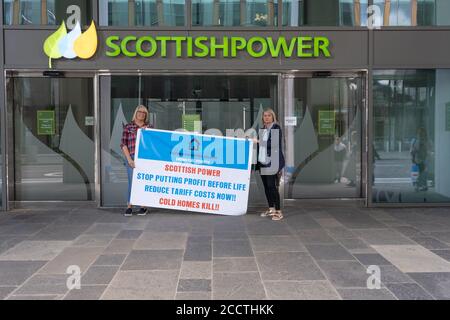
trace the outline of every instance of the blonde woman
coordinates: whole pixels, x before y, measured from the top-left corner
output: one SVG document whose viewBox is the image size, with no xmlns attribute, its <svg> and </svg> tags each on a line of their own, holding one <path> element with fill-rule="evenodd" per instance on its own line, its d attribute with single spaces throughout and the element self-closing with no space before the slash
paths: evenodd
<svg viewBox="0 0 450 320">
<path fill-rule="evenodd" d="M 266 109 L 263 113 L 262 118 L 263 124 L 263 128 L 260 132 L 260 138 L 258 142 L 258 160 L 257 167 L 260 171 L 261 177 L 264 187 L 266 197 L 269 206 L 268 210 L 262 213 L 261 216 L 265 217 L 270 216 L 272 220 L 277 221 L 283 219 L 283 216 L 280 205 L 280 197 L 278 189 L 280 175 L 285 163 L 284 156 L 282 150 L 282 133 L 280 125 L 277 122 L 276 115 L 272 109 Z"/>
<path fill-rule="evenodd" d="M 124 126 L 122 138 L 121 143 L 121 148 L 126 160 L 125 166 L 126 165 L 128 180 L 128 189 L 127 208 L 123 216 L 132 216 L 132 206 L 130 203 L 131 189 L 133 170 L 135 168 L 134 159 L 137 134 L 139 129 L 151 127 L 148 122 L 149 118 L 149 113 L 146 107 L 142 105 L 138 105 L 136 108 L 131 122 Z M 144 207 L 141 207 L 136 215 L 146 215 L 148 210 Z"/>
</svg>

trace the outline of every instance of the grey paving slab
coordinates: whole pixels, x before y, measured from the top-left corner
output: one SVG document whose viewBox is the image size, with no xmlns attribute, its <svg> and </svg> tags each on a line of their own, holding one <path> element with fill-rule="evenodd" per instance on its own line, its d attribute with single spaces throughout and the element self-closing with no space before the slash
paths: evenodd
<svg viewBox="0 0 450 320">
<path fill-rule="evenodd" d="M 138 219 L 134 219 L 134 218 L 129 220 L 128 223 L 124 224 L 123 229 L 124 230 L 141 230 L 141 231 L 145 230 L 149 222 L 149 221 L 146 216 L 142 218 L 142 220 L 139 216 Z"/>
<path fill-rule="evenodd" d="M 39 272 L 43 274 L 65 274 L 69 266 L 75 265 L 79 267 L 83 274 L 93 262 L 100 255 L 104 248 L 98 247 L 69 247 L 65 249 L 52 260 L 47 263 Z"/>
<path fill-rule="evenodd" d="M 319 266 L 331 283 L 337 288 L 367 288 L 367 280 L 370 275 L 365 272 L 367 271 L 359 262 L 351 261 L 318 261 Z"/>
<path fill-rule="evenodd" d="M 396 300 L 396 297 L 388 290 L 384 288 L 378 289 L 338 289 L 339 294 L 341 295 L 342 299 L 347 300 Z"/>
<path fill-rule="evenodd" d="M 435 300 L 432 296 L 416 283 L 392 283 L 385 286 L 400 300 Z"/>
<path fill-rule="evenodd" d="M 0 289 L 0 300 L 1 300 L 5 299 L 8 295 L 16 289 L 18 288 L 14 286 L 1 286 Z"/>
<path fill-rule="evenodd" d="M 394 229 L 398 231 L 404 235 L 408 237 L 420 237 L 425 235 L 422 232 L 415 228 L 410 226 L 400 226 L 398 227 L 394 227 Z"/>
<path fill-rule="evenodd" d="M 67 226 L 53 225 L 53 224 L 43 229 L 32 237 L 31 240 L 45 240 L 52 241 L 50 240 L 59 241 L 73 241 L 78 237 L 90 227 L 90 225 L 71 225 Z"/>
<path fill-rule="evenodd" d="M 81 285 L 108 285 L 111 281 L 119 268 L 118 266 L 91 266 L 81 278 Z"/>
<path fill-rule="evenodd" d="M 247 224 L 247 231 L 249 235 L 290 235 L 291 233 L 288 228 L 288 224 L 284 221 L 273 221 L 268 218 L 261 218 L 261 221 L 252 222 Z"/>
<path fill-rule="evenodd" d="M 139 238 L 142 235 L 143 231 L 144 230 L 134 230 L 128 229 L 126 230 L 122 230 L 116 237 L 116 239 L 122 239 L 135 240 Z"/>
<path fill-rule="evenodd" d="M 213 257 L 249 257 L 253 256 L 253 252 L 249 240 L 228 240 L 226 241 L 213 241 Z"/>
<path fill-rule="evenodd" d="M 13 293 L 15 295 L 37 295 L 41 294 L 52 295 L 64 295 L 68 291 L 67 282 L 69 275 L 63 274 L 52 275 L 48 274 L 36 274 L 28 280 Z"/>
<path fill-rule="evenodd" d="M 211 300 L 212 298 L 212 291 L 206 292 L 178 292 L 177 291 L 175 300 Z"/>
<path fill-rule="evenodd" d="M 5 300 L 61 300 L 64 296 L 65 295 L 11 295 Z"/>
<path fill-rule="evenodd" d="M 25 236 L 0 236 L 0 254 L 7 251 L 21 242 L 27 239 L 27 237 Z"/>
<path fill-rule="evenodd" d="M 297 231 L 297 235 L 300 239 L 303 244 L 336 244 L 336 241 L 331 237 L 328 234 L 325 230 L 321 229 L 307 229 L 309 230 L 304 229 L 306 230 L 301 230 Z"/>
<path fill-rule="evenodd" d="M 101 298 L 105 300 L 161 300 L 174 299 L 176 293 L 179 270 L 147 271 L 119 271 L 116 275 L 111 283 L 105 291 Z"/>
<path fill-rule="evenodd" d="M 124 223 L 94 223 L 88 230 L 83 233 L 88 234 L 97 234 L 95 235 L 104 234 L 111 234 L 115 235 L 117 234 L 123 229 Z"/>
<path fill-rule="evenodd" d="M 212 279 L 212 261 L 183 261 L 181 267 L 180 279 Z"/>
<path fill-rule="evenodd" d="M 330 228 L 325 228 L 325 231 L 333 238 L 339 240 L 343 240 L 353 238 L 357 238 L 354 233 L 350 232 L 352 231 L 344 227 L 331 227 L 333 228 L 328 227 Z"/>
<path fill-rule="evenodd" d="M 306 248 L 300 241 L 298 237 L 292 236 L 251 236 L 250 241 L 254 252 L 287 252 L 291 251 L 298 252 L 306 252 Z"/>
<path fill-rule="evenodd" d="M 191 224 L 179 216 L 174 216 L 169 218 L 167 217 L 155 216 L 151 216 L 149 222 L 146 227 L 145 231 L 166 232 L 189 232 L 191 229 Z"/>
<path fill-rule="evenodd" d="M 258 268 L 255 257 L 245 257 L 241 258 L 214 258 L 213 263 L 213 272 L 223 272 L 227 273 L 234 272 L 258 272 Z"/>
<path fill-rule="evenodd" d="M 323 227 L 324 228 L 339 228 L 344 226 L 338 221 L 334 218 L 330 217 L 332 218 L 319 218 L 315 219 L 319 225 Z"/>
<path fill-rule="evenodd" d="M 133 247 L 136 250 L 149 250 L 178 249 L 183 250 L 186 246 L 188 234 L 183 232 L 144 232 L 136 241 Z"/>
<path fill-rule="evenodd" d="M 256 300 L 265 299 L 266 297 L 265 291 L 259 273 L 246 272 L 246 273 L 213 273 L 212 290 L 213 296 L 211 297 L 215 300 Z"/>
<path fill-rule="evenodd" d="M 101 255 L 94 261 L 93 265 L 98 266 L 120 266 L 123 262 L 125 259 L 127 255 L 125 254 L 103 254 L 105 255 Z"/>
<path fill-rule="evenodd" d="M 355 250 L 362 249 L 360 250 L 367 249 L 371 249 L 364 241 L 358 238 L 347 238 L 345 239 L 341 239 L 337 240 L 339 244 L 340 244 L 349 250 Z"/>
<path fill-rule="evenodd" d="M 184 258 L 182 258 L 186 261 L 211 261 L 212 259 L 212 243 L 210 242 L 188 242 L 185 251 Z"/>
<path fill-rule="evenodd" d="M 268 299 L 279 300 L 340 300 L 340 297 L 332 285 L 327 280 L 321 280 L 317 281 L 265 281 L 263 282 L 267 292 Z"/>
<path fill-rule="evenodd" d="M 103 294 L 107 287 L 106 285 L 84 285 L 79 289 L 75 289 L 71 290 L 65 295 L 64 300 L 99 300 L 102 294 Z"/>
<path fill-rule="evenodd" d="M 385 246 L 372 246 L 374 249 L 404 273 L 411 272 L 450 272 L 450 263 L 422 246 L 416 245 L 387 245 Z"/>
<path fill-rule="evenodd" d="M 103 254 L 127 254 L 132 250 L 136 240 L 129 240 L 115 239 L 104 249 Z"/>
<path fill-rule="evenodd" d="M 449 261 L 450 263 L 450 250 L 431 250 L 433 253 L 441 257 L 447 261 Z"/>
<path fill-rule="evenodd" d="M 411 240 L 415 241 L 415 242 L 424 247 L 431 250 L 434 249 L 450 249 L 450 246 L 434 238 L 430 237 L 411 237 Z"/>
<path fill-rule="evenodd" d="M 181 268 L 181 264 L 183 255 L 183 250 L 132 250 L 125 260 L 121 268 L 122 271 L 133 270 L 178 270 Z"/>
<path fill-rule="evenodd" d="M 43 223 L 20 223 L 12 226 L 3 231 L 2 230 L 2 235 L 27 236 L 31 236 L 36 234 L 47 226 L 47 224 Z"/>
<path fill-rule="evenodd" d="M 399 232 L 395 230 L 391 229 L 364 229 L 362 230 L 353 230 L 353 233 L 370 245 L 408 245 L 415 244 L 414 242 L 403 235 Z"/>
<path fill-rule="evenodd" d="M 105 235 L 87 234 L 83 234 L 79 236 L 73 241 L 73 242 L 72 246 L 89 247 L 106 247 L 110 244 L 114 237 L 113 235 Z"/>
<path fill-rule="evenodd" d="M 355 257 L 351 254 L 343 247 L 340 245 L 327 245 L 319 244 L 317 245 L 305 245 L 308 251 L 314 259 L 319 260 L 355 260 Z"/>
<path fill-rule="evenodd" d="M 352 213 L 348 214 L 332 214 L 334 218 L 347 228 L 352 229 L 369 229 L 384 228 L 385 226 L 384 224 L 370 217 L 370 216 L 358 213 Z"/>
<path fill-rule="evenodd" d="M 375 254 L 354 254 L 354 255 L 358 261 L 362 264 L 366 266 L 373 265 L 379 265 L 377 266 L 384 265 L 393 265 L 381 255 L 377 253 L 373 253 Z"/>
<path fill-rule="evenodd" d="M 429 235 L 444 243 L 449 244 L 450 244 L 450 232 L 429 232 L 431 233 L 426 233 Z"/>
<path fill-rule="evenodd" d="M 285 218 L 285 222 L 291 229 L 295 230 L 312 229 L 316 229 L 321 228 L 321 226 L 316 219 L 313 218 L 307 215 L 290 215 Z M 332 219 L 332 217 L 328 216 L 324 218 Z"/>
<path fill-rule="evenodd" d="M 324 276 L 312 259 L 309 254 L 300 252 L 285 252 L 281 253 L 256 253 L 256 259 L 263 281 L 272 280 L 295 280 L 299 281 L 306 280 L 325 280 Z"/>
<path fill-rule="evenodd" d="M 0 282 L 2 286 L 19 286 L 32 275 L 44 266 L 48 261 L 0 261 Z"/>
<path fill-rule="evenodd" d="M 235 232 L 229 231 L 214 231 L 213 235 L 212 236 L 214 240 L 247 240 L 249 239 L 249 235 L 244 231 Z"/>
<path fill-rule="evenodd" d="M 28 261 L 38 261 L 51 260 L 57 256 L 62 250 L 72 243 L 69 241 L 23 241 L 18 244 L 12 248 L 0 255 L 0 260 L 9 261 L 17 260 Z"/>
<path fill-rule="evenodd" d="M 450 299 L 450 272 L 441 272 L 439 273 L 409 273 L 408 275 L 414 280 L 429 293 L 435 298 L 441 300 L 445 299 L 446 300 Z"/>
<path fill-rule="evenodd" d="M 207 291 L 205 292 L 211 291 L 211 280 L 209 279 L 180 279 L 178 285 L 177 291 L 180 292 L 200 292 Z"/>
<path fill-rule="evenodd" d="M 413 283 L 414 281 L 406 274 L 400 271 L 399 269 L 392 265 L 379 265 L 380 269 L 381 281 L 384 285 L 392 283 Z"/>
</svg>

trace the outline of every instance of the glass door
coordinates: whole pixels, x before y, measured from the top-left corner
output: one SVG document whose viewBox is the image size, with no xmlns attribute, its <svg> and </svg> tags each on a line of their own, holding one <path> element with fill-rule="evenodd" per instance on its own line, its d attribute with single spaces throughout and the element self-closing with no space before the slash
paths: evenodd
<svg viewBox="0 0 450 320">
<path fill-rule="evenodd" d="M 286 154 L 285 184 L 284 188 L 285 198 L 290 199 L 356 198 L 362 198 L 362 122 L 365 88 L 364 77 L 356 74 L 351 76 L 333 76 L 327 75 L 323 77 L 289 75 L 285 77 L 285 132 Z"/>
<path fill-rule="evenodd" d="M 10 135 L 14 143 L 10 150 L 14 160 L 9 163 L 13 165 L 13 190 L 9 199 L 19 201 L 87 201 L 94 200 L 95 173 L 94 168 L 95 156 L 94 135 L 95 131 L 93 79 L 80 77 L 68 78 L 26 77 L 16 77 L 8 79 L 8 87 L 9 107 L 13 125 Z"/>
</svg>

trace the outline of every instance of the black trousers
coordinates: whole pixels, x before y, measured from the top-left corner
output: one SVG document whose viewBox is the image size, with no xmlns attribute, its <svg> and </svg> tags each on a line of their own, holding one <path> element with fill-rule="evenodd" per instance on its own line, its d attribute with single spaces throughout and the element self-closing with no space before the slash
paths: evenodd
<svg viewBox="0 0 450 320">
<path fill-rule="evenodd" d="M 273 175 L 261 175 L 262 180 L 264 187 L 266 198 L 268 202 L 269 207 L 275 207 L 276 210 L 280 210 L 280 197 L 276 183 L 277 179 L 277 175 Z"/>
</svg>

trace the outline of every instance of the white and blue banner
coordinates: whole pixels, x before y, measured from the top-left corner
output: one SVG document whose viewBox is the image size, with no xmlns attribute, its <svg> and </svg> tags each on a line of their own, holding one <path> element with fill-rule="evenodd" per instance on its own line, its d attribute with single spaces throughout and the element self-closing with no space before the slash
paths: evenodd
<svg viewBox="0 0 450 320">
<path fill-rule="evenodd" d="M 229 137 L 205 135 L 188 132 L 169 131 L 152 129 L 143 129 L 138 131 L 136 146 L 131 197 L 131 203 L 135 205 L 227 215 L 244 215 L 247 210 L 253 145 L 251 140 Z"/>
</svg>

